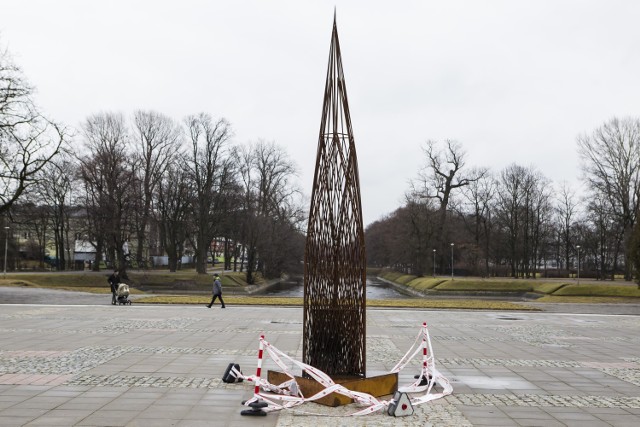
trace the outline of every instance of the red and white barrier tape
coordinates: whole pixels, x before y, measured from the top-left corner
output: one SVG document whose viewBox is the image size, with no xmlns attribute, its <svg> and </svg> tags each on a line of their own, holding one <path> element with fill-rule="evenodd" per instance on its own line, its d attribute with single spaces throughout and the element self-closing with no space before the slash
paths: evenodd
<svg viewBox="0 0 640 427">
<path fill-rule="evenodd" d="M 358 404 L 366 407 L 359 411 L 349 414 L 349 416 L 357 416 L 369 414 L 388 407 L 392 401 L 380 400 L 367 393 L 352 391 L 339 384 L 335 383 L 326 373 L 309 365 L 294 359 L 279 350 L 265 340 L 264 335 L 260 335 L 260 341 L 258 359 L 258 365 L 255 376 L 244 376 L 237 370 L 232 371 L 240 378 L 255 382 L 254 394 L 253 398 L 245 402 L 245 406 L 261 398 L 269 405 L 262 410 L 268 412 L 292 408 L 307 402 L 311 402 L 322 398 L 334 392 L 345 396 L 353 400 Z M 423 323 L 422 327 L 411 347 L 389 373 L 398 373 L 415 357 L 422 352 L 422 364 L 421 371 L 416 381 L 409 385 L 397 389 L 404 393 L 425 393 L 420 396 L 410 396 L 411 405 L 415 406 L 441 398 L 452 393 L 453 389 L 449 382 L 435 367 L 435 360 L 427 325 Z M 289 367 L 284 360 L 298 367 L 325 388 L 311 397 L 304 397 L 301 392 Z M 273 362 L 291 379 L 279 385 L 270 384 L 266 379 L 261 378 L 262 361 L 265 348 Z M 433 388 L 436 384 L 442 388 L 442 393 L 432 393 Z M 306 413 L 310 415 L 327 415 Z M 421 385 L 426 380 L 426 384 Z"/>
</svg>

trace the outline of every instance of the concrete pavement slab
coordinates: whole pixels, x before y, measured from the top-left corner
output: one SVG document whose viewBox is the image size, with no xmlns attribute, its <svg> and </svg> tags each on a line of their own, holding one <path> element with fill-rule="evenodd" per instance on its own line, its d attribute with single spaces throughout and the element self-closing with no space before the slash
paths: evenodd
<svg viewBox="0 0 640 427">
<path fill-rule="evenodd" d="M 596 314 L 372 309 L 367 310 L 367 367 L 370 374 L 389 371 L 413 343 L 423 321 L 428 323 L 438 368 L 451 382 L 455 392 L 446 398 L 417 407 L 414 416 L 396 418 L 380 413 L 358 418 L 348 417 L 354 407 L 329 408 L 311 404 L 290 411 L 254 418 L 240 416 L 241 401 L 252 396 L 252 384 L 222 384 L 221 377 L 228 363 L 239 363 L 246 375 L 254 373 L 257 361 L 258 338 L 261 333 L 279 349 L 300 360 L 302 353 L 302 307 L 232 307 L 210 311 L 203 306 L 170 306 L 52 305 L 0 304 L 0 425 L 155 426 L 329 426 L 394 425 L 400 426 L 547 425 L 598 425 L 619 426 L 640 424 L 640 316 Z M 400 377 L 401 383 L 411 381 L 414 373 L 419 373 L 420 361 L 414 361 Z M 266 358 L 263 369 L 276 369 L 274 362 Z"/>
</svg>

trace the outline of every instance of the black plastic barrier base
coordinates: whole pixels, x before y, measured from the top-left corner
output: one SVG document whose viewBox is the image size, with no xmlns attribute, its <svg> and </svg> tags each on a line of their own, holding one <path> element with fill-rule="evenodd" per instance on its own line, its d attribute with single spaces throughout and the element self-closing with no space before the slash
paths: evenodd
<svg viewBox="0 0 640 427">
<path fill-rule="evenodd" d="M 416 375 L 415 374 L 414 379 L 421 379 L 421 382 L 417 385 L 422 386 L 424 386 L 429 384 L 432 380 L 433 377 L 429 374 L 428 376 L 428 380 L 424 375 Z"/>
<path fill-rule="evenodd" d="M 247 405 L 253 409 L 245 410 L 241 411 L 241 415 L 246 416 L 266 416 L 267 414 L 266 412 L 261 409 L 264 408 L 268 406 L 266 402 L 259 400 L 258 401 L 250 403 L 251 404 Z"/>
<path fill-rule="evenodd" d="M 236 373 L 233 372 L 233 369 L 241 373 L 239 364 L 230 363 L 226 369 L 223 375 L 222 380 L 224 383 L 231 383 L 242 382 L 243 380 L 242 378 L 238 378 L 236 374 Z"/>
</svg>

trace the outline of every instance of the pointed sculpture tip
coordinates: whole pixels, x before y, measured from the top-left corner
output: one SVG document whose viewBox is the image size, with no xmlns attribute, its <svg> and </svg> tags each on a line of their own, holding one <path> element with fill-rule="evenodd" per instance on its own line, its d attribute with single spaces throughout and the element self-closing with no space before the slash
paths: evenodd
<svg viewBox="0 0 640 427">
<path fill-rule="evenodd" d="M 337 8 L 334 4 L 334 26 L 336 23 L 336 12 Z"/>
</svg>

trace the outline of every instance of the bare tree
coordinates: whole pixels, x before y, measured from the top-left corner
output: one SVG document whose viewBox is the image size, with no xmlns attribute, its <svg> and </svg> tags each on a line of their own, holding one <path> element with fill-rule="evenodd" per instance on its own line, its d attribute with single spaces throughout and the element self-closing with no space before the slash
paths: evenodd
<svg viewBox="0 0 640 427">
<path fill-rule="evenodd" d="M 46 210 L 53 233 L 57 262 L 56 266 L 58 270 L 65 270 L 68 265 L 70 250 L 66 237 L 68 231 L 67 227 L 69 222 L 69 211 L 71 199 L 72 174 L 68 173 L 73 170 L 75 166 L 69 157 L 60 156 L 53 161 L 48 163 L 41 171 L 35 190 L 34 194 L 43 204 L 43 208 Z"/>
<path fill-rule="evenodd" d="M 485 276 L 489 274 L 489 267 L 492 223 L 491 218 L 494 203 L 496 195 L 496 184 L 495 180 L 486 169 L 481 171 L 472 171 L 470 175 L 479 177 L 473 181 L 462 191 L 463 199 L 461 217 L 473 237 L 473 248 L 468 248 L 470 251 L 470 261 L 476 271 L 480 271 L 480 264 L 483 260 L 483 266 L 481 275 Z"/>
<path fill-rule="evenodd" d="M 391 224 L 391 219 L 394 214 L 390 214 L 368 225 L 365 230 L 365 244 L 367 249 L 366 253 L 367 257 L 367 265 L 371 267 L 384 267 L 392 265 L 391 258 L 390 241 L 395 233 Z"/>
<path fill-rule="evenodd" d="M 599 259 L 597 260 L 599 275 L 603 280 L 609 279 L 614 280 L 614 276 L 619 267 L 618 263 L 623 244 L 624 230 L 622 224 L 615 215 L 607 197 L 603 194 L 597 193 L 590 197 L 586 209 L 586 223 L 583 227 L 592 229 L 595 236 L 596 246 L 595 251 Z"/>
<path fill-rule="evenodd" d="M 368 265 L 380 267 L 390 267 L 406 273 L 417 275 L 435 272 L 435 265 L 434 255 L 435 243 L 434 236 L 438 213 L 430 199 L 413 199 L 410 192 L 406 198 L 405 205 L 397 209 L 392 213 L 367 226 L 365 233 L 365 242 L 367 246 L 367 261 Z M 439 262 L 437 271 L 442 271 Z"/>
<path fill-rule="evenodd" d="M 246 261 L 246 255 L 249 247 L 256 247 L 255 237 L 258 233 L 253 230 L 257 225 L 253 219 L 256 214 L 256 194 L 255 190 L 256 184 L 254 183 L 255 175 L 253 171 L 255 153 L 249 146 L 238 146 L 236 150 L 239 192 L 240 198 L 238 202 L 238 211 L 235 216 L 237 227 L 233 230 L 231 234 L 235 239 L 233 251 L 226 250 L 234 257 L 234 272 L 237 268 L 237 260 L 240 256 L 240 271 L 243 273 Z M 252 265 L 247 273 L 247 280 L 253 280 L 253 273 L 256 265 Z M 253 257 L 251 261 L 256 261 Z M 226 268 L 230 267 L 229 263 Z"/>
<path fill-rule="evenodd" d="M 631 240 L 631 257 L 635 271 L 635 277 L 637 284 L 638 289 L 640 289 L 640 233 L 640 222 L 636 221 L 634 225 L 633 232 Z"/>
<path fill-rule="evenodd" d="M 444 257 L 448 230 L 446 229 L 447 211 L 451 202 L 454 191 L 466 186 L 482 177 L 487 171 L 481 168 L 473 169 L 469 174 L 464 170 L 466 163 L 466 153 L 463 149 L 461 144 L 452 140 L 446 140 L 442 149 L 436 141 L 429 140 L 424 149 L 427 159 L 427 166 L 418 174 L 419 184 L 414 184 L 414 188 L 418 187 L 415 195 L 420 198 L 431 198 L 438 201 L 438 216 L 435 237 L 439 257 Z"/>
<path fill-rule="evenodd" d="M 296 198 L 301 192 L 293 185 L 292 180 L 296 175 L 296 168 L 284 149 L 272 143 L 261 140 L 239 150 L 239 175 L 244 196 L 241 202 L 242 209 L 241 242 L 245 245 L 247 257 L 246 274 L 248 284 L 254 282 L 253 272 L 258 269 L 267 277 L 279 276 L 290 265 L 290 261 L 296 264 L 295 250 L 289 245 L 299 241 L 294 237 L 299 231 L 302 219 L 302 211 L 296 202 Z M 302 259 L 302 251 L 298 256 Z"/>
<path fill-rule="evenodd" d="M 24 254 L 27 259 L 37 261 L 39 268 L 43 269 L 45 261 L 49 261 L 53 264 L 53 260 L 47 258 L 46 250 L 50 239 L 50 212 L 45 205 L 41 203 L 34 197 L 25 196 L 11 208 L 11 212 L 14 226 L 17 230 L 21 230 L 22 238 L 24 242 L 21 246 L 25 249 Z M 30 191 L 29 196 L 35 196 Z M 18 261 L 21 258 L 17 257 Z"/>
<path fill-rule="evenodd" d="M 174 273 L 178 267 L 178 261 L 184 253 L 184 243 L 187 237 L 190 207 L 193 196 L 193 189 L 187 173 L 181 167 L 180 163 L 176 162 L 169 165 L 157 187 L 156 210 L 160 227 L 160 238 L 162 245 L 168 256 L 169 270 Z"/>
<path fill-rule="evenodd" d="M 623 119 L 613 118 L 595 130 L 591 134 L 578 137 L 578 151 L 581 158 L 584 177 L 589 186 L 590 191 L 596 194 L 600 194 L 607 198 L 613 213 L 621 225 L 624 231 L 623 237 L 625 260 L 630 260 L 630 244 L 633 227 L 637 218 L 640 196 L 640 119 L 634 118 L 627 118 Z M 631 280 L 632 270 L 632 262 L 625 262 L 625 280 Z"/>
<path fill-rule="evenodd" d="M 92 224 L 88 232 L 97 244 L 96 250 L 99 257 L 103 249 L 102 244 L 106 245 L 107 252 L 116 267 L 126 276 L 125 244 L 128 240 L 131 232 L 130 224 L 134 202 L 135 175 L 133 171 L 128 150 L 128 137 L 124 119 L 121 114 L 104 113 L 90 116 L 83 125 L 85 144 L 88 154 L 80 158 L 80 175 L 85 187 L 87 208 Z"/>
<path fill-rule="evenodd" d="M 46 118 L 40 113 L 33 100 L 33 90 L 24 77 L 20 68 L 13 63 L 7 51 L 0 51 L 0 215 L 6 212 L 37 180 L 37 173 L 59 153 L 67 137 L 67 132 L 64 127 Z"/>
<path fill-rule="evenodd" d="M 565 182 L 560 185 L 556 198 L 556 206 L 555 210 L 556 214 L 561 247 L 559 251 L 563 254 L 563 265 L 568 267 L 570 264 L 570 257 L 572 253 L 572 249 L 576 243 L 576 227 L 575 225 L 577 212 L 579 205 L 576 199 L 575 191 Z"/>
<path fill-rule="evenodd" d="M 136 223 L 137 247 L 135 252 L 138 267 L 144 266 L 147 228 L 151 214 L 152 203 L 155 190 L 170 164 L 176 157 L 181 147 L 181 130 L 177 123 L 168 117 L 154 111 L 135 111 L 134 116 L 135 163 L 135 170 L 138 177 L 137 182 L 139 186 L 138 192 L 140 196 L 138 200 L 139 209 L 135 209 Z"/>
<path fill-rule="evenodd" d="M 223 216 L 232 209 L 229 204 L 234 182 L 234 161 L 229 155 L 228 144 L 232 135 L 231 125 L 224 119 L 215 120 L 208 114 L 202 113 L 186 118 L 187 133 L 191 144 L 191 149 L 186 161 L 186 165 L 192 183 L 195 196 L 192 202 L 192 214 L 194 225 L 196 260 L 196 271 L 200 274 L 206 274 L 206 268 L 207 258 L 213 239 L 221 236 Z"/>
<path fill-rule="evenodd" d="M 299 251 L 297 259 L 292 254 L 291 248 L 288 244 L 297 241 L 294 237 L 302 227 L 302 209 L 296 201 L 301 192 L 293 183 L 293 179 L 298 175 L 295 165 L 290 159 L 284 149 L 271 142 L 260 141 L 254 145 L 257 191 L 257 215 L 267 223 L 266 233 L 260 236 L 258 248 L 260 255 L 259 270 L 263 272 L 265 277 L 277 277 L 286 270 L 291 261 L 295 264 L 302 260 L 303 251 Z"/>
<path fill-rule="evenodd" d="M 536 274 L 543 258 L 543 254 L 545 251 L 542 246 L 548 241 L 551 235 L 553 212 L 553 206 L 551 202 L 551 184 L 549 180 L 539 172 L 535 171 L 533 175 L 533 184 L 531 188 L 531 192 L 528 198 L 527 214 L 528 222 L 527 229 L 529 230 L 527 242 L 529 248 L 525 254 L 525 276 L 536 278 Z"/>
<path fill-rule="evenodd" d="M 512 277 L 528 277 L 535 275 L 535 271 L 539 262 L 540 245 L 543 240 L 546 225 L 550 220 L 551 207 L 548 180 L 533 168 L 526 168 L 514 164 L 504 169 L 500 175 L 496 208 L 496 215 L 507 252 L 503 255 L 509 265 Z"/>
</svg>

